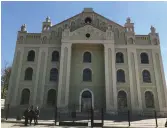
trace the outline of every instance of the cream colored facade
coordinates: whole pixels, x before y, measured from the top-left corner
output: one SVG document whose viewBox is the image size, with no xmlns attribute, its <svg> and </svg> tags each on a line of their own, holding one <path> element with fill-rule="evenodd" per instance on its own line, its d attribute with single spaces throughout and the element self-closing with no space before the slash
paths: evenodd
<svg viewBox="0 0 167 128">
<path fill-rule="evenodd" d="M 124 26 L 118 24 L 96 13 L 90 8 L 85 8 L 81 13 L 58 24 L 53 25 L 48 17 L 43 24 L 41 33 L 28 33 L 24 24 L 18 34 L 14 58 L 7 101 L 11 107 L 25 106 L 20 104 L 22 90 L 26 88 L 30 90 L 30 94 L 29 105 L 37 105 L 43 108 L 50 108 L 47 105 L 48 90 L 52 89 L 56 90 L 56 99 L 58 108 L 65 110 L 68 110 L 71 105 L 76 104 L 78 105 L 77 110 L 80 111 L 81 107 L 82 93 L 87 90 L 92 94 L 92 105 L 97 111 L 103 107 L 107 113 L 118 111 L 118 92 L 122 90 L 126 93 L 127 99 L 127 105 L 126 109 L 129 109 L 135 112 L 138 112 L 156 109 L 158 111 L 167 112 L 167 96 L 165 79 L 161 53 L 159 36 L 154 27 L 151 27 L 151 32 L 147 35 L 135 35 L 134 29 L 134 25 L 128 17 Z M 152 92 L 154 100 L 155 108 L 146 108 L 145 95 L 146 90 Z M 86 67 L 92 70 L 92 82 L 84 82 L 82 79 L 83 71 Z M 49 79 L 50 70 L 57 67 L 59 76 L 58 82 L 51 82 Z M 25 71 L 29 66 L 33 69 L 32 81 L 24 81 Z M 116 72 L 120 69 L 124 70 L 125 74 L 125 82 L 121 83 L 117 82 L 117 77 Z M 142 70 L 147 70 L 150 72 L 151 82 L 147 83 L 143 82 L 142 77 Z M 60 60 L 57 62 L 51 62 L 52 52 L 55 50 L 60 53 Z M 83 63 L 83 54 L 87 51 L 91 53 L 91 63 Z M 142 52 L 147 53 L 149 60 L 149 64 L 142 64 L 140 56 Z M 35 51 L 35 58 L 34 62 L 28 62 L 27 59 L 28 52 L 31 50 Z M 124 63 L 116 63 L 116 53 L 120 52 L 123 53 Z M 85 18 L 89 18 L 90 22 L 85 23 Z M 89 38 L 84 35 L 88 33 L 91 34 Z"/>
</svg>

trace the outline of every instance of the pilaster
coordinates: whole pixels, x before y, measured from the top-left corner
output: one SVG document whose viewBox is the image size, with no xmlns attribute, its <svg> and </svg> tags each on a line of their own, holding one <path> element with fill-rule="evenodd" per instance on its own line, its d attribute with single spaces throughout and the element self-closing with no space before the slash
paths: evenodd
<svg viewBox="0 0 167 128">
<path fill-rule="evenodd" d="M 20 83 L 19 85 L 20 81 L 20 80 L 22 65 L 24 52 L 24 48 L 22 48 L 19 50 L 21 53 L 21 54 L 18 67 L 18 74 L 17 75 L 15 88 L 13 97 L 12 101 L 12 105 L 15 106 L 17 105 L 17 97 L 19 93 L 18 92 Z"/>
<path fill-rule="evenodd" d="M 44 66 L 42 80 L 41 88 L 40 99 L 40 106 L 44 105 L 44 98 L 45 94 L 44 96 L 45 92 L 44 94 L 45 88 L 46 74 L 47 66 L 48 60 L 47 62 L 48 54 L 48 48 L 43 48 L 43 49 L 45 53 Z"/>
<path fill-rule="evenodd" d="M 68 106 L 69 91 L 70 79 L 70 75 L 71 59 L 71 48 L 72 44 L 70 43 L 66 43 L 62 42 L 61 51 L 60 66 L 59 77 L 58 92 L 57 102 L 58 108 L 64 108 Z"/>
<path fill-rule="evenodd" d="M 40 68 L 41 63 L 41 59 L 42 55 L 41 57 L 43 49 L 41 48 L 40 47 L 38 58 L 37 65 L 37 69 L 35 75 L 36 75 L 35 79 L 36 77 L 35 82 L 35 83 L 33 91 L 33 105 L 37 105 L 36 104 L 37 90 L 39 78 Z"/>
<path fill-rule="evenodd" d="M 165 96 L 166 104 L 165 111 L 167 111 L 167 90 L 165 78 L 164 68 L 163 65 L 161 52 L 159 49 L 158 52 L 159 50 L 158 54 L 159 52 L 158 56 L 159 54 L 160 66 L 162 68 L 160 68 L 162 75 L 162 77 L 163 89 Z"/>
<path fill-rule="evenodd" d="M 132 112 L 135 108 L 134 103 L 134 86 L 133 88 L 134 84 L 133 86 L 133 80 L 132 67 L 131 69 L 132 65 L 131 58 L 132 60 L 131 55 L 131 53 L 133 53 L 132 49 L 131 51 L 131 46 L 129 49 L 128 47 L 128 67 L 129 73 L 130 87 L 130 94 L 131 100 L 131 104 Z"/>
<path fill-rule="evenodd" d="M 5 102 L 6 104 L 10 104 L 10 103 L 12 99 L 11 97 L 10 99 L 10 95 L 11 95 L 14 82 L 14 80 L 13 82 L 14 76 L 16 69 L 17 64 L 16 66 L 16 62 L 17 56 L 19 51 L 20 53 L 20 49 L 17 48 L 17 43 L 16 45 L 16 50 L 15 50 L 13 62 L 12 67 L 10 78 L 9 83 L 7 95 Z"/>
<path fill-rule="evenodd" d="M 156 56 L 155 58 L 156 52 L 154 51 L 152 51 L 153 64 L 155 75 L 156 86 L 157 88 L 158 99 L 159 103 L 158 101 L 160 110 L 162 110 L 162 101 L 161 96 L 160 85 L 159 87 L 160 83 L 158 77 L 157 65 L 156 60 Z"/>
<path fill-rule="evenodd" d="M 114 44 L 104 44 L 104 50 L 105 66 L 105 87 L 106 93 L 105 91 L 106 95 L 106 111 L 108 112 L 112 111 L 116 111 L 117 109 L 117 95 L 116 78 L 115 61 L 115 49 Z M 113 104 L 111 103 L 112 101 L 113 103 Z"/>
<path fill-rule="evenodd" d="M 143 107 L 142 109 L 142 102 L 141 93 L 140 82 L 140 78 L 139 80 L 140 76 L 139 67 L 138 62 L 138 58 L 137 53 L 135 48 L 134 51 L 132 52 L 134 52 L 135 66 L 136 77 L 137 89 L 138 100 L 139 104 L 138 109 L 140 111 L 142 111 Z"/>
</svg>

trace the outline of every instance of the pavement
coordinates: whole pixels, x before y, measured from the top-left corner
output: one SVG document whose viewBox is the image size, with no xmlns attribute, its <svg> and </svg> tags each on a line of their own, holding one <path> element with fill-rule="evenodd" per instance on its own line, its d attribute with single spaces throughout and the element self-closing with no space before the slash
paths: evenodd
<svg viewBox="0 0 167 128">
<path fill-rule="evenodd" d="M 39 120 L 38 123 L 38 125 L 34 126 L 32 122 L 32 126 L 25 126 L 27 127 L 36 128 L 43 127 L 47 128 L 45 127 L 58 128 L 89 128 L 91 123 L 92 122 L 88 121 L 88 127 L 82 126 L 84 127 L 79 126 L 79 127 L 60 126 L 59 125 L 58 127 L 59 123 L 58 121 L 55 127 L 54 122 L 54 120 Z M 132 121 L 131 124 L 131 126 L 129 127 L 134 128 L 155 128 L 156 126 L 156 124 L 155 119 L 143 119 L 145 120 Z M 25 127 L 23 123 L 24 123 L 24 120 L 18 121 L 15 120 L 17 119 L 11 118 L 7 120 L 3 119 L 1 119 L 1 127 L 4 128 L 10 128 L 10 127 L 14 128 Z M 122 121 L 118 122 L 110 120 L 104 120 L 104 127 L 102 128 L 127 128 L 128 126 L 128 122 L 126 121 Z M 164 128 L 165 122 L 166 122 L 166 118 L 160 118 L 157 120 L 158 126 L 158 128 Z M 97 120 L 96 120 L 93 122 L 101 122 Z M 84 120 L 81 122 L 85 122 Z"/>
</svg>

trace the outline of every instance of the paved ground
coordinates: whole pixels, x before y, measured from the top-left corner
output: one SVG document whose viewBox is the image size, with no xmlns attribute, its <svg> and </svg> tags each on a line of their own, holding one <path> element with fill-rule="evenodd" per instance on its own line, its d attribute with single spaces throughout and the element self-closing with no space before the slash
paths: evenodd
<svg viewBox="0 0 167 128">
<path fill-rule="evenodd" d="M 85 127 L 68 127 L 56 126 L 42 125 L 32 126 L 34 125 L 28 126 L 24 126 L 23 124 L 19 123 L 8 123 L 2 122 L 1 125 L 2 128 L 18 128 L 22 127 L 29 128 L 87 128 Z"/>
<path fill-rule="evenodd" d="M 140 120 L 131 122 L 131 127 L 140 128 L 155 128 L 156 126 L 155 119 L 147 119 L 143 120 Z M 16 128 L 25 127 L 23 123 L 24 120 L 17 122 L 16 123 L 16 119 L 8 119 L 8 121 L 3 120 L 1 119 L 2 122 L 1 125 L 2 128 Z M 68 128 L 66 127 L 58 126 L 54 126 L 54 120 L 39 120 L 39 125 L 35 126 L 32 123 L 32 126 L 28 126 L 28 127 L 33 128 L 48 128 L 46 127 L 53 128 Z M 116 127 L 123 128 L 128 127 L 128 123 L 127 121 L 123 121 L 119 122 L 110 120 L 105 120 L 104 123 L 104 128 L 107 127 L 105 128 L 109 127 L 107 128 Z M 166 118 L 160 118 L 157 120 L 158 126 L 160 128 L 164 128 L 165 122 L 166 122 Z M 87 128 L 85 127 L 67 127 L 70 128 Z M 88 125 L 89 127 L 90 125 L 90 120 Z M 99 121 L 94 121 L 97 122 L 101 122 Z"/>
</svg>

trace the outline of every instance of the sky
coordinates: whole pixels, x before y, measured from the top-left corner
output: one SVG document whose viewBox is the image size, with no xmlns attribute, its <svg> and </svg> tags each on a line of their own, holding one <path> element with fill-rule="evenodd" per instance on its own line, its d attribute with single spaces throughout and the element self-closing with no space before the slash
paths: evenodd
<svg viewBox="0 0 167 128">
<path fill-rule="evenodd" d="M 19 31 L 22 24 L 27 24 L 27 31 L 33 33 L 41 33 L 42 23 L 48 15 L 50 17 L 53 25 L 58 23 L 75 15 L 81 12 L 83 8 L 90 7 L 96 12 L 113 21 L 123 26 L 127 17 L 131 17 L 131 21 L 135 24 L 135 34 L 145 35 L 149 34 L 150 30 L 150 26 L 152 25 L 156 28 L 156 32 L 158 32 L 160 37 L 160 43 L 163 62 L 165 73 L 166 81 L 167 79 L 167 36 L 166 32 L 167 28 L 167 2 L 85 2 L 57 2 L 59 1 L 51 2 L 5 2 L 1 2 L 1 66 L 4 67 L 4 62 L 12 63 L 14 55 L 14 52 L 16 44 L 17 32 Z"/>
</svg>

